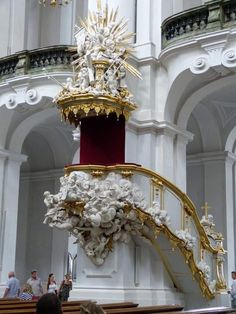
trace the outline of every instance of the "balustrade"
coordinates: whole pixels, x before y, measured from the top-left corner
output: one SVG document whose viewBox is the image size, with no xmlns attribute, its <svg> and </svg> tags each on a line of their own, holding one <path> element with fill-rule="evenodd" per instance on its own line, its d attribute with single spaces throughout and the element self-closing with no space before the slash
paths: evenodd
<svg viewBox="0 0 236 314">
<path fill-rule="evenodd" d="M 73 70 L 70 64 L 75 53 L 71 47 L 67 46 L 54 46 L 28 51 L 23 51 L 10 56 L 5 57 L 0 60 L 0 81 L 19 75 L 30 74 L 35 74 L 41 72 L 45 68 L 53 72 L 61 70 L 68 71 Z"/>
<path fill-rule="evenodd" d="M 193 36 L 210 32 L 221 29 L 228 28 L 234 28 L 236 24 L 236 0 L 226 0 L 222 1 L 216 0 L 206 2 L 206 4 L 195 8 L 184 11 L 178 14 L 172 16 L 168 18 L 163 22 L 162 27 L 162 49 L 173 43 L 193 38 Z"/>
</svg>

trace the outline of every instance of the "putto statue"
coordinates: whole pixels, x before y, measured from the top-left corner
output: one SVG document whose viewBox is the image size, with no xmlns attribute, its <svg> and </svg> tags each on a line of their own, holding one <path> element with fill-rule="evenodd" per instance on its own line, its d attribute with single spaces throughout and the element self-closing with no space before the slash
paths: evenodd
<svg viewBox="0 0 236 314">
<path fill-rule="evenodd" d="M 138 210 L 155 216 L 156 220 L 158 216 L 158 223 L 168 224 L 169 220 L 166 217 L 166 212 L 154 207 L 148 209 L 142 193 L 138 186 L 129 180 L 124 178 L 119 174 L 112 172 L 106 176 L 101 178 L 95 178 L 90 174 L 80 171 L 73 171 L 66 177 L 61 177 L 61 186 L 59 191 L 56 195 L 52 195 L 47 190 L 44 194 L 45 198 L 44 202 L 47 207 L 44 223 L 48 223 L 52 227 L 67 230 L 77 238 L 77 241 L 84 250 L 87 256 L 97 265 L 102 265 L 112 247 L 114 242 L 121 242 L 128 243 L 133 235 L 137 235 L 141 236 L 144 232 L 148 232 L 148 228 L 141 220 L 138 214 Z M 165 213 L 162 218 L 161 212 Z"/>
<path fill-rule="evenodd" d="M 109 11 L 107 5 L 103 9 L 101 6 L 101 1 L 97 0 L 97 11 L 89 13 L 88 19 L 81 21 L 81 27 L 76 25 L 75 30 L 76 48 L 74 58 L 72 65 L 74 69 L 74 78 L 68 78 L 61 92 L 56 96 L 54 100 L 58 105 L 65 119 L 69 119 L 70 122 L 76 124 L 75 120 L 86 115 L 93 115 L 95 110 L 97 114 L 109 114 L 114 111 L 118 115 L 123 114 L 127 119 L 130 111 L 136 108 L 133 98 L 127 87 L 125 82 L 126 70 L 137 77 L 141 78 L 141 74 L 127 61 L 130 54 L 133 50 L 132 46 L 128 41 L 133 37 L 134 33 L 127 32 L 127 22 L 122 19 L 117 22 L 118 9 Z M 95 97 L 99 103 L 94 106 Z M 99 97 L 102 97 L 102 105 L 99 101 Z M 89 102 L 91 97 L 94 102 Z M 76 119 L 73 115 L 76 115 Z"/>
</svg>

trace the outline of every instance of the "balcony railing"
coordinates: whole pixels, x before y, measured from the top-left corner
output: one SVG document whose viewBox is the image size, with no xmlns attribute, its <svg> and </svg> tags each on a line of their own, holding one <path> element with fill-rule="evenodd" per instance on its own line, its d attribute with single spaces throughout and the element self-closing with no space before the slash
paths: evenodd
<svg viewBox="0 0 236 314">
<path fill-rule="evenodd" d="M 209 33 L 220 29 L 231 28 L 236 27 L 236 0 L 211 0 L 204 5 L 188 10 L 172 16 L 168 18 L 163 22 L 162 27 L 162 49 L 166 48 L 168 45 L 185 40 L 189 40 L 196 35 Z"/>
<path fill-rule="evenodd" d="M 0 59 L 0 81 L 4 81 L 5 79 L 12 78 L 19 75 L 34 74 L 40 73 L 45 67 L 49 72 L 64 71 L 71 71 L 72 69 L 70 64 L 72 59 L 75 52 L 70 50 L 71 46 L 53 46 L 49 47 L 43 48 L 28 51 L 26 50 Z"/>
</svg>

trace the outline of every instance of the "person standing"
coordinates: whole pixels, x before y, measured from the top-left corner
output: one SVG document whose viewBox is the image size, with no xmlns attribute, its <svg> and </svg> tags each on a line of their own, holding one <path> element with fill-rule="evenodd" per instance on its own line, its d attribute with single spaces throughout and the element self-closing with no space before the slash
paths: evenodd
<svg viewBox="0 0 236 314">
<path fill-rule="evenodd" d="M 236 308 L 236 271 L 232 271 L 231 274 L 232 279 L 233 279 L 231 287 L 231 290 L 227 292 L 231 295 L 231 306 L 232 308 Z"/>
<path fill-rule="evenodd" d="M 37 276 L 37 269 L 36 271 L 35 269 L 31 271 L 31 279 L 30 277 L 27 281 L 27 283 L 31 286 L 34 298 L 34 299 L 39 298 L 43 295 L 43 291 L 41 279 Z"/>
<path fill-rule="evenodd" d="M 56 284 L 55 277 L 53 273 L 52 273 L 50 274 L 49 274 L 47 286 L 47 293 L 52 293 L 57 294 L 57 289 L 58 289 Z"/>
<path fill-rule="evenodd" d="M 7 282 L 7 288 L 6 288 L 4 293 L 3 298 L 18 298 L 20 293 L 20 284 L 19 280 L 15 277 L 15 273 L 12 271 L 8 273 L 8 278 L 9 278 Z"/>
<path fill-rule="evenodd" d="M 68 301 L 70 290 L 72 290 L 72 281 L 70 279 L 70 275 L 68 274 L 66 274 L 63 281 L 61 283 L 59 290 L 59 297 L 60 301 Z"/>
</svg>

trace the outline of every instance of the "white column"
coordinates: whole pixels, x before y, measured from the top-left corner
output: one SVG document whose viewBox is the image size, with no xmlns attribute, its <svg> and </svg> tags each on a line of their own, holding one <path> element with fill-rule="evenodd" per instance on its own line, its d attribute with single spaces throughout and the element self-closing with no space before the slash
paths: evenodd
<svg viewBox="0 0 236 314">
<path fill-rule="evenodd" d="M 139 70 L 142 74 L 142 80 L 137 79 L 133 78 L 131 79 L 127 78 L 127 83 L 131 90 L 137 91 L 135 93 L 135 97 L 138 101 L 138 109 L 133 113 L 133 117 L 138 120 L 142 121 L 155 119 L 155 101 L 156 97 L 155 93 L 156 89 L 156 70 L 155 65 L 151 63 L 140 65 Z"/>
<path fill-rule="evenodd" d="M 227 257 L 228 258 L 227 262 L 228 270 L 227 268 L 228 273 L 228 277 L 230 280 L 231 276 L 231 271 L 235 271 L 235 263 L 236 259 L 235 254 L 235 250 L 230 248 L 235 248 L 235 220 L 234 222 L 235 214 L 235 195 L 234 186 L 235 182 L 234 173 L 233 169 L 235 164 L 236 156 L 230 157 L 232 156 L 228 156 L 226 159 L 225 170 L 225 175 L 226 195 L 225 199 L 226 217 L 226 224 L 227 228 L 226 232 L 227 250 L 228 250 Z"/>
<path fill-rule="evenodd" d="M 158 132 L 156 142 L 156 157 L 157 155 L 156 161 L 155 170 L 161 175 L 172 182 L 173 182 L 174 178 L 174 140 L 176 133 L 171 130 L 169 130 L 166 128 L 162 129 L 161 128 Z"/>
<path fill-rule="evenodd" d="M 193 135 L 189 134 L 185 133 L 187 134 L 178 134 L 175 141 L 175 152 L 174 173 L 174 183 L 184 192 L 186 192 L 186 179 L 187 181 L 186 172 L 186 147 L 187 143 L 193 139 Z"/>
<path fill-rule="evenodd" d="M 27 27 L 26 27 L 28 19 L 27 10 L 27 6 L 28 0 L 9 0 L 7 1 L 0 1 L 0 20 L 1 38 L 0 53 L 0 57 L 12 54 L 18 51 L 24 50 L 26 48 L 27 34 Z"/>
<path fill-rule="evenodd" d="M 6 281 L 8 272 L 15 269 L 16 246 L 17 224 L 18 207 L 19 185 L 20 171 L 20 167 L 23 162 L 27 160 L 27 156 L 7 151 L 3 151 L 3 153 L 7 153 L 7 158 L 5 166 L 5 173 L 3 195 L 3 210 L 5 213 L 5 224 L 4 228 L 3 249 L 2 269 L 1 273 L 0 282 Z"/>
<path fill-rule="evenodd" d="M 157 57 L 161 49 L 161 32 L 156 30 L 159 30 L 161 26 L 161 14 L 156 14 L 161 12 L 161 8 L 162 6 L 161 1 L 141 0 L 137 0 L 136 29 L 136 39 L 137 49 L 136 53 L 139 58 L 145 58 L 149 59 L 153 57 Z"/>
<path fill-rule="evenodd" d="M 60 44 L 65 45 L 70 45 L 72 44 L 74 40 L 73 35 L 74 22 L 73 15 L 73 11 L 74 7 L 73 6 L 73 2 L 72 2 L 67 5 L 61 8 L 60 23 Z"/>
<path fill-rule="evenodd" d="M 28 22 L 27 27 L 27 44 L 26 48 L 29 50 L 34 49 L 36 49 L 40 47 L 40 21 L 41 17 L 40 14 L 41 10 L 41 6 L 39 5 L 38 1 L 33 0 L 32 2 L 28 0 L 27 7 Z"/>
<path fill-rule="evenodd" d="M 5 176 L 5 164 L 7 156 L 6 152 L 1 150 L 0 153 L 0 279 L 1 277 L 2 267 L 3 257 L 3 253 L 4 237 L 4 233 L 5 217 L 5 213 L 3 205 L 4 184 Z"/>
<path fill-rule="evenodd" d="M 214 217 L 215 222 L 217 231 L 221 232 L 225 238 L 224 242 L 224 246 L 227 251 L 227 269 L 228 279 L 230 279 L 230 274 L 233 269 L 234 271 L 235 263 L 235 241 L 234 228 L 235 230 L 234 221 L 234 206 L 233 202 L 234 198 L 233 179 L 233 165 L 235 161 L 236 156 L 227 152 L 223 152 L 213 156 L 205 156 L 204 166 L 205 174 L 205 200 L 213 209 L 209 211 Z"/>
<path fill-rule="evenodd" d="M 28 19 L 27 9 L 27 5 L 28 1 L 26 0 L 16 0 L 14 1 L 13 2 L 11 20 L 11 54 L 26 49 L 27 41 Z"/>
<path fill-rule="evenodd" d="M 151 26 L 150 22 L 151 14 L 151 1 L 149 0 L 137 0 L 137 31 L 136 29 L 137 35 L 137 39 L 136 41 L 138 45 L 139 45 L 150 42 L 151 40 Z"/>
<path fill-rule="evenodd" d="M 6 56 L 6 55 L 10 54 L 10 35 L 11 19 L 12 1 L 8 0 L 10 1 L 1 1 L 0 4 L 0 20 L 1 38 L 0 53 L 0 57 Z"/>
<path fill-rule="evenodd" d="M 63 14 L 64 7 L 54 9 L 50 7 L 41 7 L 40 24 L 40 47 L 43 47 L 60 44 L 60 30 L 61 18 L 61 14 Z"/>
</svg>

